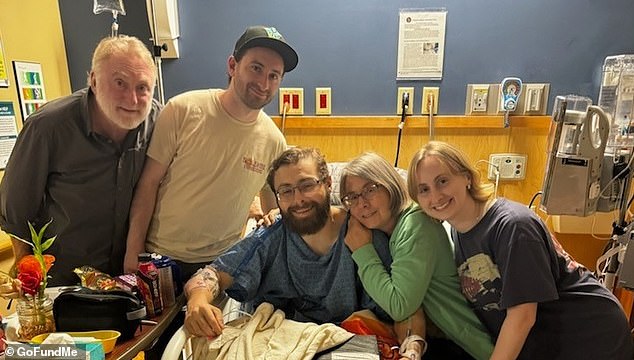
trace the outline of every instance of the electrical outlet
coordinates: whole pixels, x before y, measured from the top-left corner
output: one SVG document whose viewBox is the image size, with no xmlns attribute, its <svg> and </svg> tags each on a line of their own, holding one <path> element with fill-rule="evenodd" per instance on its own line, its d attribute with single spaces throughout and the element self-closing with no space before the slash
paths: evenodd
<svg viewBox="0 0 634 360">
<path fill-rule="evenodd" d="M 526 173 L 526 167 L 527 155 L 523 154 L 505 153 L 499 154 L 492 154 L 489 156 L 488 177 L 489 180 L 495 180 L 497 173 L 499 173 L 499 180 L 521 180 L 525 179 Z"/>
<path fill-rule="evenodd" d="M 467 92 L 465 108 L 465 115 L 486 115 L 488 107 L 489 84 L 467 84 Z"/>
<path fill-rule="evenodd" d="M 331 115 L 331 87 L 320 87 L 315 89 L 315 113 L 318 115 Z"/>
<path fill-rule="evenodd" d="M 438 114 L 439 92 L 439 87 L 424 87 L 422 93 L 423 93 L 422 98 L 422 109 L 421 113 L 424 115 L 429 113 L 430 101 L 434 102 L 433 103 L 432 110 L 432 114 Z"/>
<path fill-rule="evenodd" d="M 413 105 L 414 91 L 414 87 L 398 87 L 397 96 L 397 108 L 396 112 L 398 115 L 402 115 L 402 110 L 403 104 L 402 104 L 404 92 L 408 94 L 408 105 L 405 113 L 409 115 L 413 114 Z"/>
<path fill-rule="evenodd" d="M 550 84 L 544 83 L 539 84 L 526 84 L 524 90 L 524 103 L 523 109 L 525 114 L 530 115 L 542 115 L 546 114 L 547 107 L 548 95 Z"/>
<path fill-rule="evenodd" d="M 285 103 L 288 107 L 286 113 L 288 115 L 303 115 L 304 109 L 304 105 L 303 88 L 279 88 L 279 112 L 281 116 L 284 112 Z"/>
</svg>

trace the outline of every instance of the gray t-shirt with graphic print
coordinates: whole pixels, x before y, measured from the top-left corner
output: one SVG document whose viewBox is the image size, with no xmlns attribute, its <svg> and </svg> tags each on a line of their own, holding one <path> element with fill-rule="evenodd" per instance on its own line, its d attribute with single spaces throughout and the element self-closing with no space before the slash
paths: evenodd
<svg viewBox="0 0 634 360">
<path fill-rule="evenodd" d="M 473 306 L 476 313 L 496 339 L 499 334 L 508 308 L 521 304 L 534 302 L 538 303 L 536 322 L 528 336 L 519 359 L 632 359 L 632 346 L 627 321 L 617 299 L 583 266 L 575 262 L 551 236 L 548 230 L 539 217 L 524 205 L 504 199 L 498 199 L 474 228 L 465 233 L 458 233 L 454 228 L 451 233 L 455 243 L 455 256 L 463 293 Z"/>
</svg>

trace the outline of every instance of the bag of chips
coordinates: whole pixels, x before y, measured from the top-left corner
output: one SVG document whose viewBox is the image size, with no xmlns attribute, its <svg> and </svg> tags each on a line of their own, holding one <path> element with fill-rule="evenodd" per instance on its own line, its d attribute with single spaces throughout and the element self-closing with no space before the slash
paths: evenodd
<svg viewBox="0 0 634 360">
<path fill-rule="evenodd" d="M 115 280 L 109 275 L 101 272 L 89 266 L 83 266 L 78 268 L 74 269 L 74 273 L 78 275 L 81 281 L 81 285 L 84 287 L 95 290 L 110 290 L 116 288 L 117 285 Z"/>
</svg>

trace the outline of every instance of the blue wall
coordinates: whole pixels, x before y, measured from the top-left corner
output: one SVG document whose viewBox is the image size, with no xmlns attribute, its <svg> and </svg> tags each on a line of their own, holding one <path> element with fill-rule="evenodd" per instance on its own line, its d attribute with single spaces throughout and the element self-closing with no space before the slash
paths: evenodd
<svg viewBox="0 0 634 360">
<path fill-rule="evenodd" d="M 591 97 L 596 102 L 598 96 L 602 62 L 607 55 L 634 53 L 634 0 L 541 0 L 501 2 L 497 0 L 430 0 L 426 1 L 384 0 L 331 0 L 309 1 L 285 0 L 243 0 L 235 1 L 179 0 L 181 59 L 163 61 L 164 86 L 166 98 L 190 89 L 226 86 L 226 61 L 236 40 L 249 24 L 266 24 L 276 26 L 299 53 L 300 61 L 297 68 L 285 76 L 283 87 L 303 87 L 305 92 L 305 115 L 314 114 L 314 87 L 332 86 L 333 100 L 333 115 L 365 115 L 394 114 L 397 86 L 414 86 L 416 93 L 414 112 L 420 113 L 420 95 L 423 86 L 440 86 L 439 115 L 463 114 L 467 83 L 497 83 L 507 76 L 520 76 L 524 82 L 551 82 L 549 110 L 555 95 L 574 93 Z M 448 10 L 443 78 L 439 81 L 395 81 L 399 9 L 444 7 Z M 59 0 L 73 89 L 83 87 L 92 49 L 100 37 L 110 33 L 110 21 L 106 15 L 92 15 L 92 1 Z M 128 15 L 120 17 L 120 32 L 149 39 L 149 29 L 143 1 L 127 0 L 125 4 Z M 277 99 L 265 109 L 270 114 L 277 114 Z"/>
</svg>

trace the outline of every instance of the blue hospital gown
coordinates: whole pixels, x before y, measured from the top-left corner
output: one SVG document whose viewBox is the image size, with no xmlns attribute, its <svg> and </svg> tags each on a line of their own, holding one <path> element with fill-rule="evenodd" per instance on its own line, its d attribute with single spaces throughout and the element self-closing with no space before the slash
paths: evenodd
<svg viewBox="0 0 634 360">
<path fill-rule="evenodd" d="M 236 244 L 211 264 L 216 268 L 233 276 L 233 284 L 226 291 L 227 295 L 240 302 L 250 302 L 255 307 L 264 302 L 270 303 L 276 308 L 284 311 L 287 318 L 298 321 L 322 323 L 326 322 L 339 323 L 346 319 L 352 312 L 364 309 L 370 309 L 382 320 L 391 321 L 388 316 L 365 292 L 357 275 L 357 268 L 344 241 L 347 225 L 342 226 L 337 240 L 326 255 L 320 256 L 314 253 L 298 234 L 292 232 L 285 226 L 284 221 L 280 220 L 270 227 L 258 229 Z M 383 263 L 388 269 L 391 261 L 387 236 L 382 232 L 373 230 L 373 243 Z"/>
</svg>

